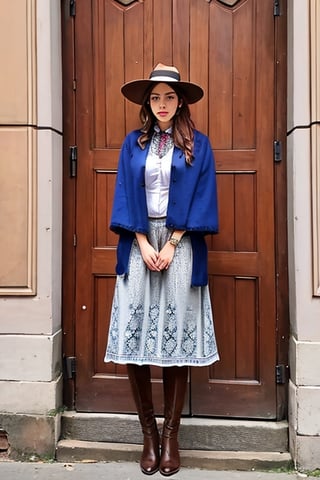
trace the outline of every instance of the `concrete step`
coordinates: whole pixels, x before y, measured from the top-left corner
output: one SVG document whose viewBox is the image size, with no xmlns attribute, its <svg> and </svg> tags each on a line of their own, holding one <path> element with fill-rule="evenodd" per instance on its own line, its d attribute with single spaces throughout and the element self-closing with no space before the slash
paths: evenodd
<svg viewBox="0 0 320 480">
<path fill-rule="evenodd" d="M 211 451 L 201 450 L 181 450 L 181 463 L 184 468 L 199 468 L 209 470 L 235 470 L 250 471 L 254 470 L 261 471 L 279 469 L 286 469 L 292 467 L 292 462 L 289 453 L 269 452 Z M 56 458 L 58 462 L 70 463 L 81 462 L 89 463 L 90 462 L 139 462 L 142 447 L 141 445 L 118 443 L 94 442 L 75 440 L 59 440 L 57 447 Z"/>
<path fill-rule="evenodd" d="M 286 421 L 276 422 L 268 421 L 232 420 L 182 417 L 179 435 L 179 442 L 181 449 L 185 450 L 213 452 L 271 452 L 283 453 L 288 452 L 288 425 Z M 67 412 L 62 415 L 61 434 L 61 440 L 67 440 L 112 444 L 141 444 L 142 436 L 139 421 L 137 415 L 104 414 Z M 162 419 L 158 418 L 158 423 L 161 430 Z"/>
</svg>

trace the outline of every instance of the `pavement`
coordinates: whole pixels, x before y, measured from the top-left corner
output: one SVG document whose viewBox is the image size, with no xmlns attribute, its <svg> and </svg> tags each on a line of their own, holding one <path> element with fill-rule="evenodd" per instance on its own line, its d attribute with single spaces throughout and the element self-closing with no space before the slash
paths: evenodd
<svg viewBox="0 0 320 480">
<path fill-rule="evenodd" d="M 38 462 L 32 463 L 4 461 L 0 463 L 0 480 L 7 480 L 103 480 L 145 480 L 149 477 L 141 473 L 138 463 L 133 462 L 85 463 L 42 463 Z M 175 480 L 300 480 L 307 478 L 310 480 L 315 478 L 302 473 L 295 472 L 287 473 L 248 471 L 216 471 L 210 470 L 181 468 L 180 472 L 168 478 Z M 159 472 L 151 476 L 152 480 L 165 479 Z"/>
</svg>

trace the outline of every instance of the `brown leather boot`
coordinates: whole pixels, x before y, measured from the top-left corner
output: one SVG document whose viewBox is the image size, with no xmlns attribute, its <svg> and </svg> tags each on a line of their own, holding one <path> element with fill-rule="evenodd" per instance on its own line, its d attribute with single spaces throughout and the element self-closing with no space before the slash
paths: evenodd
<svg viewBox="0 0 320 480">
<path fill-rule="evenodd" d="M 170 476 L 178 472 L 180 468 L 180 459 L 178 439 L 178 432 L 180 424 L 180 420 L 184 402 L 188 376 L 188 367 L 164 367 L 163 372 L 164 402 L 165 402 L 164 417 L 165 415 L 162 433 L 161 452 L 160 466 L 159 469 L 161 474 L 165 476 Z"/>
<path fill-rule="evenodd" d="M 150 367 L 148 365 L 142 366 L 128 364 L 127 369 L 128 375 L 142 430 L 144 437 L 144 446 L 140 461 L 140 467 L 142 472 L 147 475 L 151 475 L 157 472 L 159 468 L 160 455 L 159 454 L 159 435 L 153 409 L 152 391 Z"/>
</svg>

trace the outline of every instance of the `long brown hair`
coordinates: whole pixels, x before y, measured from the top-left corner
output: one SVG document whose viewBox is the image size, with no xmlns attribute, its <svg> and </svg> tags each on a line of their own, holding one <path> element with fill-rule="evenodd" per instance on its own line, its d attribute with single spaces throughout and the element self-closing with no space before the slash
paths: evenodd
<svg viewBox="0 0 320 480">
<path fill-rule="evenodd" d="M 181 106 L 177 108 L 177 110 L 172 120 L 172 133 L 174 145 L 181 149 L 184 152 L 187 164 L 191 165 L 193 157 L 194 133 L 194 124 L 191 118 L 189 106 L 181 91 L 170 83 L 170 85 L 174 90 L 178 96 Z M 143 125 L 142 130 L 141 128 L 142 134 L 138 139 L 138 143 L 143 150 L 147 143 L 151 138 L 154 132 L 154 127 L 156 120 L 152 112 L 149 101 L 150 95 L 155 85 L 151 85 L 147 90 L 145 94 L 143 103 L 140 112 L 140 119 Z"/>
</svg>

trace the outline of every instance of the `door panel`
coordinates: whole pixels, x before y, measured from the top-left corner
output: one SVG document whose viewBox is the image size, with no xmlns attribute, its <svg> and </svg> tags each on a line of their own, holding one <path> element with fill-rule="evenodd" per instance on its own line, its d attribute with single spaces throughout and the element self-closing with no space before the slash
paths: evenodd
<svg viewBox="0 0 320 480">
<path fill-rule="evenodd" d="M 77 358 L 76 409 L 83 411 L 128 412 L 135 411 L 124 366 L 103 363 L 115 277 L 115 253 L 117 236 L 108 230 L 119 151 L 125 134 L 138 126 L 139 107 L 123 99 L 119 88 L 125 81 L 146 77 L 157 62 L 176 64 L 183 78 L 203 85 L 206 97 L 190 109 L 197 128 L 208 134 L 215 152 L 217 170 L 220 220 L 220 233 L 207 239 L 209 251 L 209 282 L 221 361 L 209 368 L 192 368 L 185 412 L 195 415 L 271 418 L 276 416 L 275 367 L 275 289 L 273 137 L 274 125 L 274 23 L 272 0 L 240 0 L 230 7 L 217 0 L 154 0 L 134 1 L 127 6 L 116 0 L 78 0 L 75 27 L 76 72 L 77 80 L 76 103 L 78 159 L 76 224 L 77 230 L 76 269 L 76 354 Z M 162 412 L 161 371 L 154 367 L 153 373 L 156 410 Z"/>
</svg>

